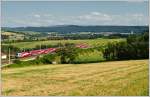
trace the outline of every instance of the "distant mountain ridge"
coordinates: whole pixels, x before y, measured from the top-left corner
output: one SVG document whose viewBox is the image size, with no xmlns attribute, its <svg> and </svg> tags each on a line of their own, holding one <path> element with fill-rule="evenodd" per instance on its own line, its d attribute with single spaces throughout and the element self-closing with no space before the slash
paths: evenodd
<svg viewBox="0 0 150 97">
<path fill-rule="evenodd" d="M 60 25 L 56 26 L 42 27 L 17 27 L 13 28 L 7 27 L 2 27 L 2 30 L 18 31 L 26 31 L 41 32 L 53 32 L 66 33 L 70 33 L 75 32 L 73 33 L 84 32 L 100 32 L 98 33 L 103 32 L 109 32 L 128 33 L 132 31 L 137 33 L 146 32 L 144 31 L 149 31 L 149 27 L 147 26 L 87 26 L 71 25 Z"/>
</svg>

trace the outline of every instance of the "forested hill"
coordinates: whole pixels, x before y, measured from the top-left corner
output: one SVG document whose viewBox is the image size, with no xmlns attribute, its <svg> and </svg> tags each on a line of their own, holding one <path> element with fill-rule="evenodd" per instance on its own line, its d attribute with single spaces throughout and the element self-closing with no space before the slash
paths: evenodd
<svg viewBox="0 0 150 97">
<path fill-rule="evenodd" d="M 66 33 L 77 32 L 75 33 L 80 32 L 117 32 L 128 33 L 132 31 L 137 33 L 146 32 L 149 30 L 148 26 L 86 26 L 70 25 L 58 25 L 60 26 L 56 26 L 42 27 L 20 27 L 12 28 L 6 27 L 2 27 L 2 30 L 19 31 L 26 31 L 41 32 L 55 32 Z"/>
</svg>

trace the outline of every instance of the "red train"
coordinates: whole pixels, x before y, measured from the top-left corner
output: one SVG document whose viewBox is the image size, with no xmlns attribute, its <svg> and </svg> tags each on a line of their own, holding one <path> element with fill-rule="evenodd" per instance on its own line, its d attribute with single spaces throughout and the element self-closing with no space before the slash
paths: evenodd
<svg viewBox="0 0 150 97">
<path fill-rule="evenodd" d="M 77 44 L 76 47 L 81 48 L 89 48 L 89 46 L 85 44 Z"/>
<path fill-rule="evenodd" d="M 35 55 L 46 54 L 51 53 L 56 51 L 56 48 L 48 48 L 48 49 L 34 50 L 25 52 L 17 53 L 17 57 L 21 58 L 26 57 L 32 56 Z"/>
<path fill-rule="evenodd" d="M 17 57 L 20 58 L 22 58 L 36 55 L 47 54 L 54 52 L 59 48 L 46 48 L 48 49 L 35 50 L 29 51 L 18 53 L 17 52 Z M 85 44 L 77 44 L 76 47 L 79 48 L 89 48 L 89 46 Z"/>
</svg>

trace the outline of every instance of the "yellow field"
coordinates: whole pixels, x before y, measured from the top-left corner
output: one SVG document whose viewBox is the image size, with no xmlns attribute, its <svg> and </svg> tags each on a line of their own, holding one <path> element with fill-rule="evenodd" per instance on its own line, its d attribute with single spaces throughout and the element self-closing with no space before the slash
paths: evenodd
<svg viewBox="0 0 150 97">
<path fill-rule="evenodd" d="M 100 63 L 82 64 L 78 64 L 72 65 L 74 64 L 60 65 L 52 65 L 34 66 L 18 68 L 12 68 L 2 69 L 2 95 L 14 95 L 12 96 L 19 95 L 42 95 L 40 96 L 47 95 L 45 96 L 52 95 L 92 95 L 105 95 L 109 96 L 116 95 L 148 95 L 148 64 L 148 60 L 132 60 L 128 61 L 122 61 L 104 62 Z"/>
<path fill-rule="evenodd" d="M 21 34 L 11 32 L 4 32 L 0 34 L 5 35 L 23 35 Z"/>
</svg>

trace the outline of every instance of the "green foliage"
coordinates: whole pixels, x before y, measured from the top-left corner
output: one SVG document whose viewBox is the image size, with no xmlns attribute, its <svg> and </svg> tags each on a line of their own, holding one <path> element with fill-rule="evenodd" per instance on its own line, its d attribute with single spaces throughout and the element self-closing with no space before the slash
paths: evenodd
<svg viewBox="0 0 150 97">
<path fill-rule="evenodd" d="M 10 53 L 15 53 L 21 50 L 21 49 L 12 45 L 2 45 L 1 48 L 1 52 L 3 52 L 7 54 L 9 53 L 9 52 L 9 48 L 11 52 Z"/>
<path fill-rule="evenodd" d="M 77 55 L 77 49 L 76 49 L 74 44 L 70 43 L 65 44 L 62 48 L 60 48 L 57 52 L 60 57 L 61 55 L 61 62 L 62 64 L 67 63 L 73 63 Z"/>
<path fill-rule="evenodd" d="M 46 64 L 52 64 L 53 60 L 54 62 L 57 56 L 57 54 L 48 54 L 44 56 L 39 60 L 43 63 Z"/>
<path fill-rule="evenodd" d="M 13 63 L 20 64 L 21 62 L 21 61 L 17 59 L 13 61 Z"/>
<path fill-rule="evenodd" d="M 40 60 L 32 60 L 28 61 L 16 61 L 16 63 L 2 67 L 5 68 L 10 68 L 23 67 L 37 65 L 41 65 L 42 64 Z"/>
<path fill-rule="evenodd" d="M 127 38 L 127 42 L 120 42 L 115 44 L 113 43 L 108 44 L 104 51 L 103 52 L 104 58 L 106 58 L 108 60 L 117 60 L 132 59 L 144 59 L 149 57 L 149 37 L 148 33 L 145 33 L 141 35 L 132 35 Z"/>
</svg>

